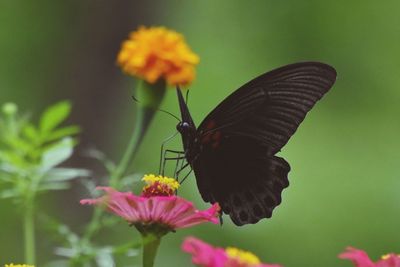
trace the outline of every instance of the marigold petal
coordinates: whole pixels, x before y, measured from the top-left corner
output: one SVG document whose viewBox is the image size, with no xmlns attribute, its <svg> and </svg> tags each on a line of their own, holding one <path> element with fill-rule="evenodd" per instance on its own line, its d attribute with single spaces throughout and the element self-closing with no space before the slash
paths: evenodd
<svg viewBox="0 0 400 267">
<path fill-rule="evenodd" d="M 175 31 L 169 30 L 164 27 L 151 27 L 147 28 L 142 26 L 136 31 L 129 34 L 129 39 L 122 43 L 120 52 L 117 56 L 117 62 L 126 73 L 143 79 L 150 83 L 154 83 L 160 79 L 164 79 L 169 85 L 186 85 L 191 83 L 195 77 L 195 73 L 194 66 L 199 63 L 199 58 L 187 45 L 183 36 Z"/>
</svg>

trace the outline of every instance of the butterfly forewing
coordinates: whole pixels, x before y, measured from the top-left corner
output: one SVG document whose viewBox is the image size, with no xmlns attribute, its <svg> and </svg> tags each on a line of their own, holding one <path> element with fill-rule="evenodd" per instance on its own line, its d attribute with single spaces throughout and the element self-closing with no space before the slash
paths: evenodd
<svg viewBox="0 0 400 267">
<path fill-rule="evenodd" d="M 336 71 L 330 66 L 322 63 L 314 62 L 306 62 L 302 63 L 297 63 L 285 66 L 266 73 L 245 84 L 229 96 L 216 107 L 204 120 L 197 129 L 200 135 L 218 128 L 226 134 L 246 136 L 255 139 L 270 147 L 272 155 L 281 149 L 288 141 L 304 118 L 306 114 L 313 106 L 331 87 L 335 81 L 336 77 Z M 210 121 L 213 122 L 214 127 L 210 127 Z"/>
<path fill-rule="evenodd" d="M 229 214 L 233 222 L 238 225 L 250 223 L 255 223 L 261 219 L 270 217 L 274 208 L 281 203 L 281 192 L 289 184 L 287 176 L 290 169 L 289 165 L 284 159 L 274 156 L 288 141 L 304 118 L 306 114 L 323 95 L 330 89 L 336 78 L 336 73 L 334 69 L 326 64 L 315 62 L 305 62 L 285 66 L 264 74 L 245 84 L 220 103 L 204 120 L 198 128 L 193 141 L 189 147 L 184 149 L 192 155 L 188 160 L 195 172 L 198 188 L 204 200 L 213 203 L 217 202 L 221 205 L 223 212 Z"/>
</svg>

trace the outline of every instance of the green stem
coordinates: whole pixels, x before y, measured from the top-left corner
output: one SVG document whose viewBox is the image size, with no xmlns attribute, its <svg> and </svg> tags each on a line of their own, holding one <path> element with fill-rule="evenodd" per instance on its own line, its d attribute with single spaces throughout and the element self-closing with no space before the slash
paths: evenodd
<svg viewBox="0 0 400 267">
<path fill-rule="evenodd" d="M 88 243 L 93 234 L 97 232 L 101 225 L 100 221 L 101 219 L 101 217 L 104 211 L 103 209 L 99 207 L 95 207 L 91 220 L 83 236 L 82 241 L 86 244 Z"/>
<path fill-rule="evenodd" d="M 142 237 L 143 243 L 143 267 L 152 267 L 154 266 L 154 262 L 157 252 L 159 246 L 161 241 L 161 238 L 151 234 L 147 235 L 143 235 Z"/>
<path fill-rule="evenodd" d="M 34 265 L 35 263 L 35 243 L 34 222 L 34 214 L 33 199 L 29 199 L 26 203 L 26 205 L 24 217 L 24 230 L 25 252 L 25 263 L 30 264 Z"/>
</svg>

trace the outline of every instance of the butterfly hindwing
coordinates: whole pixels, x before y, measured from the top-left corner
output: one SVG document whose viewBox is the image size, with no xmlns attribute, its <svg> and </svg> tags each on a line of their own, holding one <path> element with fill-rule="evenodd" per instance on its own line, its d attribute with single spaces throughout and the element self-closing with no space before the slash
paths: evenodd
<svg viewBox="0 0 400 267">
<path fill-rule="evenodd" d="M 267 148 L 259 145 L 251 139 L 240 137 L 225 137 L 216 145 L 204 146 L 202 151 L 194 162 L 192 166 L 194 170 L 199 190 L 204 200 L 213 203 L 218 202 L 224 213 L 229 214 L 233 222 L 238 225 L 250 223 L 255 223 L 261 219 L 271 217 L 273 209 L 281 202 L 281 192 L 289 183 L 287 177 L 290 167 L 286 161 L 276 156 L 269 156 L 267 153 Z"/>
</svg>

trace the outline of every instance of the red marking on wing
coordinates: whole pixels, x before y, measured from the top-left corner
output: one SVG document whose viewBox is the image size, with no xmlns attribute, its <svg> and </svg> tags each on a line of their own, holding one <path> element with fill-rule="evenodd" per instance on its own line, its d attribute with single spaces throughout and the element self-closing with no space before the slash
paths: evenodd
<svg viewBox="0 0 400 267">
<path fill-rule="evenodd" d="M 211 131 L 216 125 L 216 122 L 213 120 L 212 120 L 208 122 L 205 128 L 205 133 L 202 138 L 201 141 L 203 144 L 209 143 L 212 140 L 210 139 L 214 139 L 213 137 L 213 133 L 207 131 Z"/>
<path fill-rule="evenodd" d="M 222 135 L 220 131 L 215 132 L 212 136 L 212 139 L 216 141 L 219 141 L 221 139 L 221 135 Z"/>
<path fill-rule="evenodd" d="M 206 130 L 210 130 L 216 126 L 216 122 L 214 120 L 210 120 L 207 124 L 205 128 Z"/>
<path fill-rule="evenodd" d="M 210 142 L 211 141 L 211 137 L 213 135 L 210 133 L 208 133 L 204 135 L 201 140 L 201 143 L 206 144 Z"/>
<path fill-rule="evenodd" d="M 207 133 L 203 136 L 201 140 L 202 144 L 208 144 L 212 142 L 211 146 L 215 149 L 216 148 L 219 146 L 221 140 L 222 134 L 220 131 L 215 131 L 217 132 L 211 132 Z"/>
</svg>

